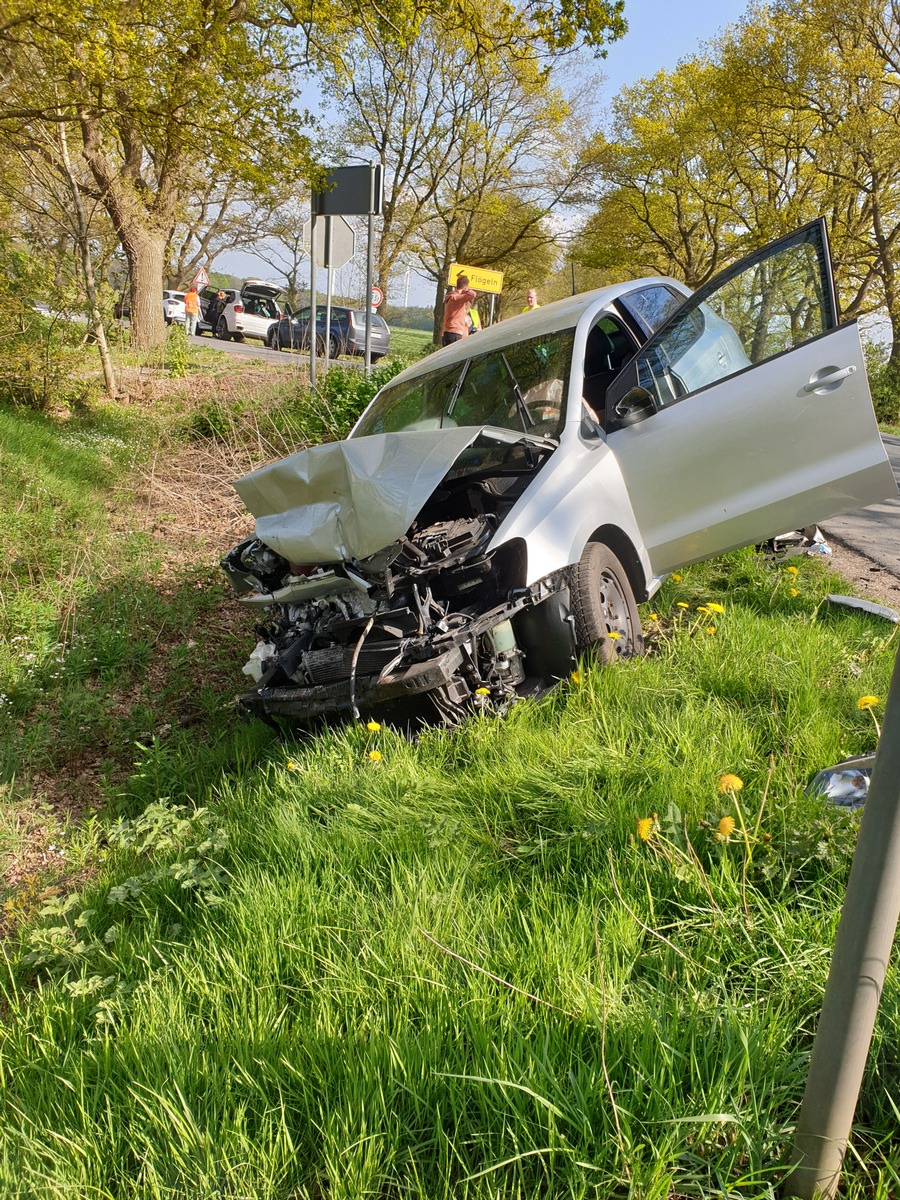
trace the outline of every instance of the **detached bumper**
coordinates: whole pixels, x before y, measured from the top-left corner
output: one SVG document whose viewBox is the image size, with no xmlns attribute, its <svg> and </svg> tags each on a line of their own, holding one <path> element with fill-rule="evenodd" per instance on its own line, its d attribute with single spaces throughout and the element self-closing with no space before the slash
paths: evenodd
<svg viewBox="0 0 900 1200">
<path fill-rule="evenodd" d="M 418 697 L 440 688 L 446 688 L 456 681 L 463 662 L 463 651 L 458 647 L 454 647 L 435 657 L 381 677 L 373 676 L 357 678 L 354 689 L 355 702 L 358 707 L 369 709 Z M 340 680 L 333 683 L 304 687 L 266 687 L 265 676 L 257 689 L 240 696 L 238 703 L 242 713 L 259 717 L 288 717 L 307 720 L 322 716 L 350 713 L 353 705 L 349 680 Z M 469 690 L 463 682 L 458 680 L 464 692 Z"/>
</svg>

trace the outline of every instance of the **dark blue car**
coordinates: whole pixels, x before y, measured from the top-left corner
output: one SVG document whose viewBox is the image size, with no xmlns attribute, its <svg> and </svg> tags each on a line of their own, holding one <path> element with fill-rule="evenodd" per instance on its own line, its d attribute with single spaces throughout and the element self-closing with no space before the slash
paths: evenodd
<svg viewBox="0 0 900 1200">
<path fill-rule="evenodd" d="M 337 358 L 344 354 L 364 356 L 366 314 L 364 310 L 355 310 L 344 307 L 332 307 L 329 334 L 329 357 Z M 310 345 L 310 309 L 308 305 L 289 316 L 282 317 L 269 331 L 267 343 L 271 348 L 279 350 L 308 350 Z M 388 354 L 390 346 L 390 330 L 384 319 L 374 312 L 371 316 L 371 362 L 376 362 Z M 316 309 L 316 333 L 318 350 L 325 355 L 325 304 Z"/>
</svg>

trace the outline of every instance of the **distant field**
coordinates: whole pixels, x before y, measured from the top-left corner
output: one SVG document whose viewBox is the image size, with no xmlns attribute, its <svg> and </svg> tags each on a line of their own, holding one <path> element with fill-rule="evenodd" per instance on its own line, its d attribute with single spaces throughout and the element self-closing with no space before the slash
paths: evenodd
<svg viewBox="0 0 900 1200">
<path fill-rule="evenodd" d="M 411 329 L 391 328 L 391 356 L 399 356 L 411 358 L 419 358 L 427 352 L 432 343 L 432 336 L 428 331 Z"/>
</svg>

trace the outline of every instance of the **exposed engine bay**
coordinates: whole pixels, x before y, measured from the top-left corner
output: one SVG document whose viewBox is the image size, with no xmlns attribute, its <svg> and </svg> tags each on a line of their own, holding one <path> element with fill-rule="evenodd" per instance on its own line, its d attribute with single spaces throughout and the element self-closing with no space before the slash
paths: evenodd
<svg viewBox="0 0 900 1200">
<path fill-rule="evenodd" d="M 567 618 L 568 576 L 564 570 L 525 588 L 525 546 L 519 539 L 504 543 L 491 553 L 487 548 L 499 526 L 554 448 L 542 439 L 496 440 L 486 433 L 464 449 L 403 536 L 371 556 L 358 560 L 313 564 L 290 562 L 257 537 L 237 545 L 221 564 L 243 604 L 257 610 L 256 646 L 244 670 L 255 685 L 239 699 L 244 712 L 266 719 L 285 717 L 299 722 L 332 715 L 375 717 L 408 724 L 438 721 L 455 725 L 479 705 L 505 706 L 518 697 L 538 693 L 575 664 L 572 624 Z"/>
</svg>

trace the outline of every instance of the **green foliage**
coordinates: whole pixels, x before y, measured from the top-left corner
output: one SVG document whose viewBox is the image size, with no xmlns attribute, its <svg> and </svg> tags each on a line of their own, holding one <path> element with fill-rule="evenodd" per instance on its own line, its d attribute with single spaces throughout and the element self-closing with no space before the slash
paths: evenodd
<svg viewBox="0 0 900 1200">
<path fill-rule="evenodd" d="M 187 375 L 190 354 L 185 325 L 175 321 L 169 328 L 166 351 L 166 359 L 170 376 L 174 378 L 183 378 Z"/>
<path fill-rule="evenodd" d="M 41 412 L 56 405 L 71 406 L 85 403 L 94 396 L 95 388 L 83 380 L 81 371 L 86 355 L 84 348 L 84 327 L 76 323 L 44 316 L 32 307 L 43 293 L 43 281 L 37 266 L 27 254 L 0 234 L 0 307 L 4 314 L 3 354 L 0 358 L 0 402 Z"/>
<path fill-rule="evenodd" d="M 876 416 L 882 426 L 897 426 L 900 422 L 900 366 L 879 349 L 871 346 L 866 346 L 866 361 L 869 384 Z"/>
</svg>

